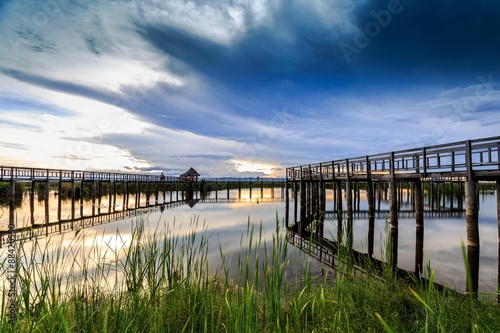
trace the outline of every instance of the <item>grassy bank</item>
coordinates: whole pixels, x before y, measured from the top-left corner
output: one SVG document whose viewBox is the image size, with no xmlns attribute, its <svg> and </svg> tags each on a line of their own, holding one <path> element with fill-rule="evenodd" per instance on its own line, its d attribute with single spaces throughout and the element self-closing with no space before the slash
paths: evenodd
<svg viewBox="0 0 500 333">
<path fill-rule="evenodd" d="M 208 238 L 205 227 L 194 220 L 191 231 L 181 234 L 165 225 L 151 234 L 144 231 L 144 221 L 137 220 L 131 234 L 117 234 L 112 239 L 98 236 L 88 239 L 83 231 L 70 241 L 48 242 L 40 240 L 17 245 L 18 312 L 16 324 L 9 324 L 6 319 L 7 289 L 2 293 L 1 332 L 496 332 L 500 331 L 500 308 L 492 299 L 479 302 L 435 289 L 393 279 L 389 271 L 385 273 L 384 280 L 370 274 L 354 276 L 347 258 L 341 259 L 338 274 L 325 269 L 323 274 L 316 276 L 306 266 L 304 275 L 293 279 L 288 276 L 289 256 L 288 244 L 278 222 L 272 239 L 264 243 L 262 230 L 250 224 L 240 240 L 241 254 L 237 261 L 237 277 L 230 277 L 229 261 L 221 248 L 220 255 L 222 264 L 216 269 L 208 261 Z M 2 268 L 6 268 L 6 261 L 2 256 Z M 92 244 L 82 251 L 83 244 Z"/>
</svg>

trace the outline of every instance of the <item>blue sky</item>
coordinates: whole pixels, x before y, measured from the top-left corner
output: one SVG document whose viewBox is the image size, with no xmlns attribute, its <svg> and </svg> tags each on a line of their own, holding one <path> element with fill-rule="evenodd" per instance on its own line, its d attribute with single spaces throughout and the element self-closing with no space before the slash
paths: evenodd
<svg viewBox="0 0 500 333">
<path fill-rule="evenodd" d="M 500 2 L 483 0 L 445 1 L 418 0 L 360 1 L 335 0 L 245 1 L 117 0 L 111 1 L 56 0 L 3 1 L 0 6 L 0 165 L 6 165 L 74 169 L 159 172 L 176 175 L 192 166 L 206 177 L 229 176 L 283 176 L 285 167 L 468 139 L 500 135 Z"/>
</svg>

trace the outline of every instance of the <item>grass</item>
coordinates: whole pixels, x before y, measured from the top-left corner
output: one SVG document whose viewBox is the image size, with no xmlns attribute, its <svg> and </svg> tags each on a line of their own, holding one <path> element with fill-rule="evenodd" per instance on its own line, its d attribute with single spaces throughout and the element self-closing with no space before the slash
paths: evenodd
<svg viewBox="0 0 500 333">
<path fill-rule="evenodd" d="M 117 233 L 112 238 L 102 235 L 90 237 L 82 232 L 70 240 L 54 243 L 49 239 L 17 244 L 18 309 L 16 324 L 9 324 L 6 319 L 7 290 L 2 290 L 1 332 L 496 332 L 500 331 L 500 308 L 493 300 L 480 302 L 448 292 L 439 291 L 430 284 L 423 286 L 417 281 L 410 282 L 391 279 L 382 280 L 368 274 L 360 275 L 353 272 L 348 257 L 338 261 L 340 266 L 337 273 L 325 269 L 323 274 L 315 276 L 309 266 L 305 265 L 303 277 L 291 279 L 287 274 L 290 262 L 288 244 L 281 227 L 282 223 L 277 216 L 275 230 L 270 241 L 264 241 L 262 225 L 247 224 L 247 229 L 240 239 L 241 255 L 234 261 L 228 259 L 220 246 L 221 266 L 214 269 L 208 260 L 208 235 L 206 225 L 196 220 L 191 222 L 190 231 L 182 234 L 175 225 L 170 228 L 165 224 L 149 234 L 144 228 L 144 220 L 138 219 L 130 233 Z M 237 277 L 231 277 L 229 265 L 237 263 Z M 91 244 L 84 252 L 82 244 Z"/>
</svg>

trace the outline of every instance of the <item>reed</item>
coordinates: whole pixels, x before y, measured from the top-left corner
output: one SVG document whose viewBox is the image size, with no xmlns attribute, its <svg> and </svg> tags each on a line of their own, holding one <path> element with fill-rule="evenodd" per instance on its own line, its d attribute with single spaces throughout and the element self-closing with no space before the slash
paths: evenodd
<svg viewBox="0 0 500 333">
<path fill-rule="evenodd" d="M 458 332 L 467 331 L 500 332 L 500 308 L 488 299 L 480 302 L 435 289 L 432 284 L 411 283 L 393 278 L 385 281 L 371 274 L 358 274 L 354 272 L 349 253 L 339 252 L 338 272 L 324 268 L 316 275 L 309 264 L 304 264 L 302 276 L 291 279 L 288 274 L 292 255 L 282 228 L 282 221 L 276 216 L 276 227 L 270 240 L 265 240 L 262 224 L 253 224 L 248 218 L 247 229 L 240 237 L 241 251 L 236 261 L 227 257 L 219 244 L 220 266 L 208 261 L 210 235 L 206 223 L 194 218 L 187 229 L 181 225 L 162 223 L 152 232 L 147 232 L 144 226 L 149 220 L 137 218 L 130 233 L 117 233 L 112 236 L 87 234 L 83 230 L 69 240 L 62 238 L 59 242 L 37 239 L 16 244 L 18 255 L 17 274 L 20 289 L 16 324 L 7 323 L 5 287 L 2 294 L 1 332 L 338 332 L 382 332 Z M 231 276 L 230 266 L 237 263 L 237 276 Z M 84 252 L 82 244 L 92 244 Z M 392 275 L 389 266 L 387 275 Z"/>
</svg>

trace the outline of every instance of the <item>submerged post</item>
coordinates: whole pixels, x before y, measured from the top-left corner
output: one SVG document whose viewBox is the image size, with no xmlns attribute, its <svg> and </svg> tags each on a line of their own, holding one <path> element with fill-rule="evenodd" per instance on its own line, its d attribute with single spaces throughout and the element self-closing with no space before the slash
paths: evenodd
<svg viewBox="0 0 500 333">
<path fill-rule="evenodd" d="M 374 246 L 374 231 L 375 209 L 375 205 L 373 189 L 373 183 L 371 177 L 371 168 L 370 161 L 368 156 L 366 156 L 366 161 L 367 183 L 367 190 L 368 212 L 368 254 L 370 258 L 373 256 Z"/>
<path fill-rule="evenodd" d="M 497 214 L 498 238 L 498 266 L 497 285 L 497 291 L 498 293 L 497 298 L 497 302 L 500 303 L 500 179 L 496 179 L 496 194 Z M 499 156 L 500 154 L 500 149 L 499 151 Z"/>
<path fill-rule="evenodd" d="M 337 204 L 336 202 L 337 210 L 337 242 L 341 243 L 342 242 L 343 234 L 343 221 L 342 216 L 343 212 L 342 201 L 342 184 L 340 180 L 339 180 L 335 182 L 335 187 L 337 194 L 336 193 L 336 198 Z"/>
<path fill-rule="evenodd" d="M 286 191 L 285 194 L 285 225 L 288 230 L 289 224 L 289 184 L 288 179 L 287 177 L 285 184 Z"/>
<path fill-rule="evenodd" d="M 415 275 L 420 276 L 423 272 L 423 255 L 424 237 L 424 233 L 423 198 L 422 184 L 421 180 L 414 181 L 414 205 L 415 209 L 416 231 L 416 237 L 415 260 Z"/>
<path fill-rule="evenodd" d="M 353 240 L 353 206 L 352 187 L 352 183 L 350 179 L 349 165 L 349 161 L 347 158 L 346 160 L 347 179 L 346 186 L 346 201 L 347 217 L 346 234 L 347 248 L 350 254 L 351 250 L 352 252 Z"/>
<path fill-rule="evenodd" d="M 467 246 L 467 254 L 469 273 L 467 276 L 467 284 L 466 288 L 467 294 L 477 299 L 477 297 L 479 274 L 479 263 L 480 247 L 478 223 L 478 205 L 477 182 L 474 178 L 472 167 L 472 152 L 470 140 L 466 140 L 466 153 L 467 179 L 465 186 L 466 214 Z"/>
<path fill-rule="evenodd" d="M 468 180 L 465 185 L 466 207 L 466 218 L 467 240 L 467 252 L 469 271 L 467 278 L 467 293 L 477 299 L 477 297 L 479 274 L 479 263 L 480 247 L 478 223 L 478 201 L 476 189 L 477 187 L 477 182 L 473 180 Z"/>
<path fill-rule="evenodd" d="M 398 261 L 398 213 L 397 192 L 395 176 L 395 169 L 394 152 L 391 152 L 390 163 L 390 177 L 391 175 L 390 184 L 390 250 L 391 252 L 390 257 L 391 263 L 393 270 L 396 270 Z"/>
</svg>

